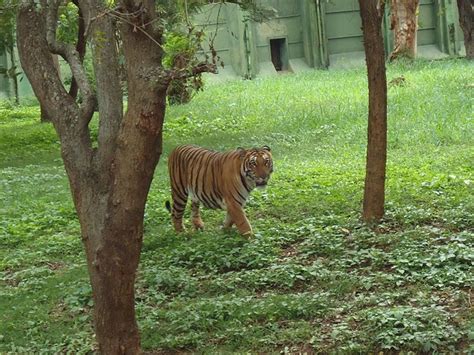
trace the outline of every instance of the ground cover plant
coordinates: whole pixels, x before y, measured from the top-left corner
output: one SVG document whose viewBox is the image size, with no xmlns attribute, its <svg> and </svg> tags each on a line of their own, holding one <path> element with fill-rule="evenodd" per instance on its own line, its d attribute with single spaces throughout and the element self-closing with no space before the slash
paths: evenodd
<svg viewBox="0 0 474 355">
<path fill-rule="evenodd" d="M 389 138 L 386 217 L 380 225 L 371 229 L 360 222 L 365 160 L 367 105 L 367 89 L 365 69 L 320 71 L 208 86 L 188 104 L 169 108 L 165 125 L 165 156 L 157 167 L 155 181 L 167 181 L 166 156 L 176 144 L 193 143 L 220 150 L 269 144 L 274 155 L 275 172 L 266 191 L 253 193 L 246 209 L 257 236 L 249 241 L 235 233 L 225 234 L 219 228 L 224 212 L 203 210 L 206 231 L 176 236 L 163 203 L 170 198 L 168 184 L 152 185 L 145 216 L 145 237 L 138 278 L 136 303 L 144 350 L 151 352 L 190 351 L 211 352 L 325 352 L 412 351 L 419 352 L 474 351 L 472 302 L 474 274 L 474 174 L 472 64 L 462 60 L 401 63 L 388 66 L 388 80 L 404 76 L 403 84 L 389 87 Z M 96 349 L 92 331 L 91 294 L 79 230 L 60 157 L 58 141 L 51 126 L 39 123 L 39 109 L 36 105 L 16 107 L 4 101 L 0 106 L 0 312 L 0 352 L 26 353 L 89 352 Z"/>
</svg>

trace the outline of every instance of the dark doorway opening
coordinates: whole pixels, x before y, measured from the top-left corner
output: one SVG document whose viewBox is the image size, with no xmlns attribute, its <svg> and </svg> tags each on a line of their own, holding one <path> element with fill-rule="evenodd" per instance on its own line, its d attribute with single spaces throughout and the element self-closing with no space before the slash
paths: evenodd
<svg viewBox="0 0 474 355">
<path fill-rule="evenodd" d="M 274 66 L 277 71 L 287 70 L 286 69 L 286 53 L 285 38 L 278 38 L 276 39 L 270 39 L 271 59 Z"/>
</svg>

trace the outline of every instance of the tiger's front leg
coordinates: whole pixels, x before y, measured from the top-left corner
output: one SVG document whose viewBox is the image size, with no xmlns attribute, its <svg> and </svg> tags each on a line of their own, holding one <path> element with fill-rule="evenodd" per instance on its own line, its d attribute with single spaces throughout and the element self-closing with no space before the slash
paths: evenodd
<svg viewBox="0 0 474 355">
<path fill-rule="evenodd" d="M 224 229 L 230 228 L 232 224 L 235 224 L 240 234 L 244 236 L 252 236 L 253 234 L 252 228 L 248 220 L 242 207 L 235 202 L 227 203 L 227 214 L 226 219 L 224 223 Z"/>
<path fill-rule="evenodd" d="M 199 209 L 200 203 L 197 201 L 192 201 L 191 205 L 192 209 L 192 223 L 193 225 L 196 230 L 200 230 L 204 229 L 204 224 L 201 218 Z"/>
</svg>

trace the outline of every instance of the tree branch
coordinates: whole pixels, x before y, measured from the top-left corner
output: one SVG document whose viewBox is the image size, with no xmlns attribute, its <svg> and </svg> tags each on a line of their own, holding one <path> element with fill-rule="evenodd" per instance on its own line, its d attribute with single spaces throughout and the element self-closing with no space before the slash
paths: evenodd
<svg viewBox="0 0 474 355">
<path fill-rule="evenodd" d="M 151 21 L 148 23 L 138 26 L 136 24 L 129 20 L 122 14 L 113 10 L 109 10 L 106 14 L 132 26 L 137 30 L 141 32 L 159 47 L 162 48 L 162 44 L 157 40 L 154 38 L 161 36 L 162 34 L 161 32 L 157 32 L 153 34 L 148 30 L 150 29 L 146 30 L 143 28 L 146 27 L 150 25 L 156 21 Z"/>
<path fill-rule="evenodd" d="M 77 6 L 78 10 L 78 33 L 76 47 L 76 51 L 78 52 L 81 63 L 83 63 L 84 58 L 86 50 L 85 24 L 84 17 L 82 13 L 82 10 L 79 4 L 78 0 L 73 0 L 73 3 Z M 75 99 L 77 98 L 78 90 L 78 86 L 76 80 L 73 75 L 69 91 L 69 94 Z"/>
<path fill-rule="evenodd" d="M 18 51 L 20 56 L 22 67 L 42 107 L 51 119 L 61 141 L 61 152 L 74 191 L 83 184 L 84 172 L 90 171 L 90 161 L 92 157 L 92 146 L 88 126 L 82 124 L 80 112 L 78 105 L 66 91 L 60 79 L 52 58 L 50 49 L 47 41 L 46 16 L 47 7 L 40 7 L 32 0 L 22 0 L 17 16 L 17 35 Z M 77 204 L 79 200 L 75 195 L 74 199 Z"/>
<path fill-rule="evenodd" d="M 182 80 L 193 77 L 206 72 L 217 74 L 217 67 L 215 63 L 202 62 L 190 68 L 178 69 L 165 70 L 165 79 L 168 83 L 174 80 Z"/>
<path fill-rule="evenodd" d="M 101 171 L 108 171 L 110 168 L 117 145 L 116 138 L 120 129 L 123 117 L 123 95 L 120 78 L 120 72 L 119 55 L 117 47 L 116 29 L 113 18 L 106 16 L 97 17 L 91 24 L 91 35 L 94 69 L 96 79 L 99 115 L 99 122 L 97 163 Z M 103 186 L 107 186 L 106 182 Z"/>
<path fill-rule="evenodd" d="M 154 68 L 150 70 L 140 70 L 139 76 L 142 80 L 156 84 L 161 87 L 167 87 L 171 81 L 178 80 L 184 80 L 188 78 L 194 77 L 205 72 L 217 74 L 217 68 L 216 64 L 207 62 L 201 62 L 191 67 L 181 68 L 165 69 L 162 67 Z"/>
<path fill-rule="evenodd" d="M 52 0 L 47 4 L 46 25 L 46 36 L 49 48 L 51 53 L 60 55 L 63 59 L 67 61 L 70 67 L 72 74 L 76 81 L 83 98 L 82 102 L 79 107 L 80 109 L 80 121 L 83 126 L 87 126 L 89 123 L 92 117 L 96 103 L 96 97 L 88 80 L 79 54 L 74 46 L 57 41 L 56 34 L 58 15 L 58 11 L 61 0 Z"/>
</svg>

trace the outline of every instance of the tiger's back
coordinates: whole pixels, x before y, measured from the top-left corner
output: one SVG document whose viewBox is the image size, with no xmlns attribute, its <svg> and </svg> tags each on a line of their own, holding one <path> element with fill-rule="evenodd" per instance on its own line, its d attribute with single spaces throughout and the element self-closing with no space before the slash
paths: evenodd
<svg viewBox="0 0 474 355">
<path fill-rule="evenodd" d="M 234 158 L 232 152 L 228 153 L 222 153 L 191 145 L 182 145 L 173 150 L 169 157 L 168 166 L 171 182 L 172 193 L 178 197 L 178 205 L 185 204 L 188 195 L 194 201 L 203 203 L 208 208 L 216 209 L 220 208 L 224 208 L 223 201 L 223 190 L 222 177 L 225 160 Z"/>
</svg>

